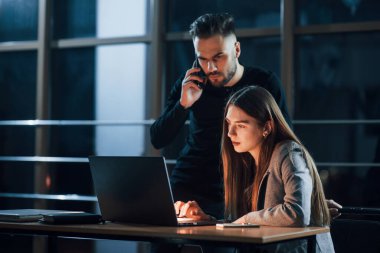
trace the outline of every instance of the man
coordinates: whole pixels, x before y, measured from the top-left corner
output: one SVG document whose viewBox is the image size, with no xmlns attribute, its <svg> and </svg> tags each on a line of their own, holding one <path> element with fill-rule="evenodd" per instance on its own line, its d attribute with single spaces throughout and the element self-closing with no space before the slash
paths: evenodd
<svg viewBox="0 0 380 253">
<path fill-rule="evenodd" d="M 234 21 L 232 16 L 226 13 L 220 14 L 206 14 L 199 17 L 191 24 L 189 33 L 192 37 L 197 62 L 200 67 L 191 67 L 182 78 L 178 79 L 172 88 L 166 107 L 163 113 L 151 127 L 150 131 L 152 144 L 156 148 L 161 148 L 167 145 L 175 138 L 187 119 L 190 121 L 189 131 L 185 145 L 181 151 L 171 175 L 170 179 L 175 200 L 195 200 L 206 213 L 218 218 L 222 218 L 224 209 L 222 177 L 220 166 L 220 145 L 224 107 L 229 97 L 233 92 L 250 85 L 258 85 L 268 90 L 274 97 L 288 123 L 291 124 L 286 104 L 284 91 L 278 78 L 274 73 L 260 68 L 242 66 L 239 62 L 239 57 L 241 53 L 241 48 L 235 34 Z M 205 73 L 206 79 L 200 76 L 201 71 Z M 176 207 L 177 213 L 181 208 Z M 202 82 L 206 85 L 198 85 Z"/>
<path fill-rule="evenodd" d="M 190 119 L 189 134 L 170 178 L 175 200 L 196 200 L 206 212 L 218 218 L 222 218 L 223 212 L 222 176 L 220 169 L 220 147 L 221 129 L 223 117 L 223 110 L 227 99 L 234 92 L 246 86 L 255 84 L 266 88 L 275 98 L 287 120 L 290 124 L 283 88 L 274 73 L 262 69 L 245 67 L 240 64 L 238 59 L 241 53 L 240 43 L 236 39 L 233 17 L 228 14 L 206 14 L 196 19 L 191 25 L 189 33 L 192 37 L 195 51 L 196 59 L 199 63 L 200 68 L 192 68 L 187 71 L 184 77 L 180 78 L 174 85 L 170 94 L 167 105 L 163 113 L 150 128 L 151 140 L 154 148 L 161 148 L 168 144 L 175 138 L 187 119 Z M 202 69 L 206 75 L 207 81 L 197 75 Z M 206 83 L 203 89 L 197 85 L 197 82 Z"/>
</svg>

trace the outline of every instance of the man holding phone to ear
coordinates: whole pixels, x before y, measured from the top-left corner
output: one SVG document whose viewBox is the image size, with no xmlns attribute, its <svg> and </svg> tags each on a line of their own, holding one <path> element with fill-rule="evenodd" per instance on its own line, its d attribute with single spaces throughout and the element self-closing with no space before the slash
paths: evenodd
<svg viewBox="0 0 380 253">
<path fill-rule="evenodd" d="M 290 127 L 291 123 L 286 104 L 284 90 L 277 76 L 272 72 L 259 68 L 243 66 L 238 62 L 241 54 L 241 48 L 235 34 L 234 20 L 232 16 L 226 13 L 206 14 L 199 17 L 191 24 L 189 32 L 192 37 L 196 58 L 192 68 L 188 69 L 183 77 L 177 80 L 172 89 L 164 112 L 155 122 L 150 129 L 152 145 L 156 148 L 161 148 L 169 144 L 179 132 L 187 119 L 190 121 L 189 131 L 185 145 L 181 151 L 170 178 L 175 201 L 195 201 L 200 205 L 205 212 L 214 216 L 219 219 L 223 217 L 224 207 L 222 178 L 220 166 L 220 146 L 224 107 L 230 95 L 238 90 L 250 85 L 258 85 L 268 90 L 273 95 Z M 177 202 L 175 206 L 177 213 L 187 204 L 183 202 Z"/>
</svg>

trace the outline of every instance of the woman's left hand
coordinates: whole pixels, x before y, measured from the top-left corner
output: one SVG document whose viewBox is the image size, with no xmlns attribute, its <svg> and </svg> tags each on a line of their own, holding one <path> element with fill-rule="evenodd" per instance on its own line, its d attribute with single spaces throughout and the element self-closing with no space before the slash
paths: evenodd
<svg viewBox="0 0 380 253">
<path fill-rule="evenodd" d="M 331 218 L 334 219 L 340 216 L 342 214 L 338 211 L 343 207 L 340 204 L 331 199 L 327 200 L 327 199 L 325 200 L 327 205 L 328 206 Z"/>
<path fill-rule="evenodd" d="M 233 222 L 233 223 L 242 224 L 247 223 L 247 218 L 245 214 L 244 216 L 243 216 L 238 219 L 234 221 Z"/>
</svg>

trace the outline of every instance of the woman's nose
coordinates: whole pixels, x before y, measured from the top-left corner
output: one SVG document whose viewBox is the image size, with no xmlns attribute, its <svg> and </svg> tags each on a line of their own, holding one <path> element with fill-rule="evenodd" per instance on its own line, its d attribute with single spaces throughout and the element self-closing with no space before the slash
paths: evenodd
<svg viewBox="0 0 380 253">
<path fill-rule="evenodd" d="M 227 135 L 230 137 L 236 134 L 235 133 L 235 132 L 233 127 L 229 127 Z"/>
</svg>

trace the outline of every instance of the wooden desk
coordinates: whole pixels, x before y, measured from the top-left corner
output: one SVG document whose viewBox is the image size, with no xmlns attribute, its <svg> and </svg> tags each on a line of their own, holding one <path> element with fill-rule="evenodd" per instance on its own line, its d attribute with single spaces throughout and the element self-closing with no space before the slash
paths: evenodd
<svg viewBox="0 0 380 253">
<path fill-rule="evenodd" d="M 189 243 L 196 244 L 209 244 L 239 247 L 249 245 L 257 245 L 275 243 L 292 240 L 303 239 L 308 238 L 308 252 L 315 252 L 316 234 L 329 232 L 329 227 L 315 227 L 299 228 L 262 226 L 259 228 L 227 228 L 221 229 L 214 226 L 177 227 L 138 226 L 111 223 L 91 225 L 48 225 L 37 223 L 16 223 L 0 222 L 0 233 L 13 234 L 42 235 L 46 235 L 50 237 L 56 237 L 60 236 L 67 237 L 120 240 L 140 241 L 161 242 L 183 244 Z"/>
</svg>

